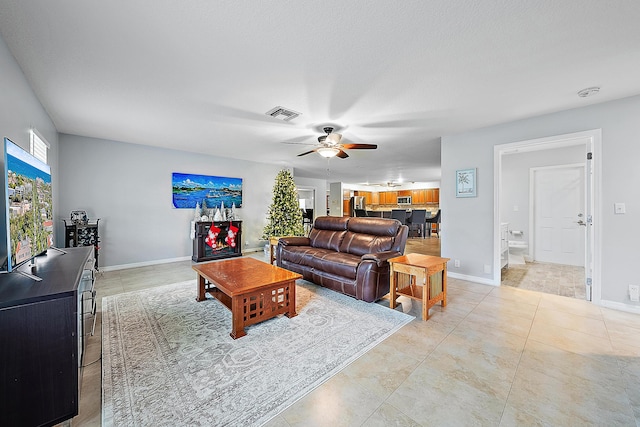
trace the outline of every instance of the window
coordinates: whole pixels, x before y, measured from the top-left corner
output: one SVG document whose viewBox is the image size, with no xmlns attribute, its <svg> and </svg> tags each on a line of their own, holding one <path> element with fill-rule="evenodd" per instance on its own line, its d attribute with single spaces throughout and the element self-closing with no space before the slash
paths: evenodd
<svg viewBox="0 0 640 427">
<path fill-rule="evenodd" d="M 32 129 L 30 132 L 30 153 L 43 162 L 47 165 L 47 151 L 50 145 L 44 139 L 40 137 L 36 131 Z"/>
</svg>

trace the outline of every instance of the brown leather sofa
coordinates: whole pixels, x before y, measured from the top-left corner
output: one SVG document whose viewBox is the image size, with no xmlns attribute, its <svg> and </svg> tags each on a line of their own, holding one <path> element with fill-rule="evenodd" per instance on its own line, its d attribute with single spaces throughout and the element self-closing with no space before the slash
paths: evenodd
<svg viewBox="0 0 640 427">
<path fill-rule="evenodd" d="M 324 216 L 316 219 L 308 237 L 286 237 L 280 239 L 276 251 L 277 266 L 302 274 L 305 279 L 319 285 L 368 302 L 376 301 L 389 293 L 389 268 L 388 259 L 403 255 L 408 233 L 408 227 L 393 219 L 362 217 L 338 217 Z"/>
</svg>

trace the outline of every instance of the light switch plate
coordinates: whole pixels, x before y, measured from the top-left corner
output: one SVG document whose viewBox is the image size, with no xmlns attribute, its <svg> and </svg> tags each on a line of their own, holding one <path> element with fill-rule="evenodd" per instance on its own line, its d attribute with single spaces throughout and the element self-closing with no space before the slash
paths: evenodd
<svg viewBox="0 0 640 427">
<path fill-rule="evenodd" d="M 617 214 L 625 214 L 626 212 L 626 208 L 625 203 L 614 203 L 614 213 Z"/>
</svg>

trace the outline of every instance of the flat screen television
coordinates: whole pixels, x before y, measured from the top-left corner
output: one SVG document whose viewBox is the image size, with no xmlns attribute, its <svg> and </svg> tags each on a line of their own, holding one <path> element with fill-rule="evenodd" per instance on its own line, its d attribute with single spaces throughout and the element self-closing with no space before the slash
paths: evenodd
<svg viewBox="0 0 640 427">
<path fill-rule="evenodd" d="M 50 167 L 5 137 L 4 142 L 4 195 L 5 203 L 4 222 L 6 226 L 6 248 L 7 252 L 1 269 L 9 272 L 45 252 L 53 245 L 53 212 L 51 174 Z"/>
</svg>

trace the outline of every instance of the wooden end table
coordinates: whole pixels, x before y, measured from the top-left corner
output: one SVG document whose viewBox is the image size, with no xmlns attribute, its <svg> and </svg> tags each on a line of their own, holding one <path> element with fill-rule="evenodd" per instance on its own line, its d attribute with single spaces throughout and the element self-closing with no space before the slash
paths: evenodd
<svg viewBox="0 0 640 427">
<path fill-rule="evenodd" d="M 392 258 L 387 261 L 390 263 L 390 308 L 395 309 L 397 295 L 403 295 L 422 302 L 422 318 L 425 322 L 429 317 L 429 309 L 439 302 L 443 307 L 447 305 L 446 294 L 446 280 L 447 262 L 451 259 L 412 253 L 398 257 Z M 438 272 L 442 272 L 441 290 L 436 283 L 431 284 L 431 276 Z M 408 284 L 399 284 L 398 277 L 399 272 L 409 276 Z"/>
<path fill-rule="evenodd" d="M 253 258 L 235 258 L 221 261 L 193 265 L 192 267 L 197 273 L 198 280 L 196 301 L 202 301 L 206 299 L 205 292 L 209 294 L 224 304 L 232 312 L 232 330 L 230 334 L 232 338 L 236 339 L 246 335 L 244 327 L 272 318 L 280 314 L 284 314 L 290 318 L 296 316 L 295 305 L 295 298 L 296 280 L 302 278 L 301 275 L 266 263 Z"/>
<path fill-rule="evenodd" d="M 279 239 L 286 237 L 292 237 L 290 236 L 278 236 L 276 237 L 270 237 L 269 239 L 270 259 L 270 263 L 273 264 L 276 258 L 275 249 L 278 245 Z"/>
</svg>

